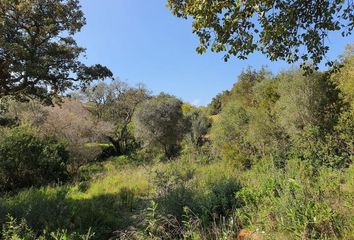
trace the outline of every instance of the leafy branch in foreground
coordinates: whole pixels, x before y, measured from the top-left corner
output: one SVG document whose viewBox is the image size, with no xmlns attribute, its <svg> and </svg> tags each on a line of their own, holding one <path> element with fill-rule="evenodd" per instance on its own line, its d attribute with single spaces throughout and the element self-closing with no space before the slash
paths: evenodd
<svg viewBox="0 0 354 240">
<path fill-rule="evenodd" d="M 278 60 L 283 60 L 289 63 L 293 63 L 299 60 L 306 62 L 310 60 L 316 66 L 322 61 L 329 49 L 326 40 L 330 32 L 340 31 L 343 37 L 351 35 L 354 25 L 354 4 L 352 0 L 347 1 L 339 0 L 307 1 L 299 0 L 291 1 L 261 0 L 253 1 L 231 0 L 168 0 L 167 6 L 171 9 L 172 13 L 178 17 L 185 18 L 191 17 L 193 21 L 193 32 L 199 37 L 200 43 L 197 49 L 197 53 L 204 53 L 208 48 L 215 52 L 225 52 L 224 58 L 226 62 L 232 55 L 244 60 L 255 51 L 260 51 L 273 61 Z"/>
</svg>

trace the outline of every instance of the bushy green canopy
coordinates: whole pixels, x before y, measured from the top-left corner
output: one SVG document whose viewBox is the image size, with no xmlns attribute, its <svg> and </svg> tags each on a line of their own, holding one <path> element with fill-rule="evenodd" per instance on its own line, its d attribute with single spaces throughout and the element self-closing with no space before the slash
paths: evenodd
<svg viewBox="0 0 354 240">
<path fill-rule="evenodd" d="M 111 71 L 102 65 L 87 66 L 79 60 L 80 56 L 85 52 L 84 48 L 78 46 L 74 38 L 74 34 L 80 31 L 85 24 L 85 19 L 78 0 L 2 0 L 0 3 L 0 98 L 8 95 L 15 96 L 20 99 L 27 97 L 34 97 L 51 103 L 53 97 L 56 97 L 68 90 L 87 84 L 93 80 L 101 79 L 112 76 Z"/>
<path fill-rule="evenodd" d="M 182 101 L 172 96 L 164 94 L 160 94 L 160 95 L 151 99 L 140 105 L 135 114 L 134 119 L 136 136 L 147 146 L 153 147 L 162 146 L 167 156 L 171 155 L 177 143 L 182 139 L 185 128 L 184 119 L 182 109 Z"/>
</svg>

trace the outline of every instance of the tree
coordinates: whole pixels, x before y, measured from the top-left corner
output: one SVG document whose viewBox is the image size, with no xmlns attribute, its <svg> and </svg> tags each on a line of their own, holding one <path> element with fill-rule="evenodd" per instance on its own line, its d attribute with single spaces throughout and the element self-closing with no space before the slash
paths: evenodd
<svg viewBox="0 0 354 240">
<path fill-rule="evenodd" d="M 340 96 L 343 101 L 344 105 L 343 109 L 334 133 L 333 139 L 334 144 L 339 151 L 337 152 L 345 153 L 342 155 L 346 155 L 349 160 L 345 161 L 350 163 L 354 162 L 354 45 L 348 45 L 346 50 L 342 57 L 341 61 L 342 67 L 340 71 L 336 72 L 331 76 L 333 81 L 337 84 L 337 86 L 340 91 Z"/>
<path fill-rule="evenodd" d="M 51 104 L 54 98 L 63 94 L 69 89 L 74 89 L 80 86 L 85 86 L 93 80 L 103 79 L 112 76 L 111 70 L 101 65 L 87 66 L 78 59 L 86 52 L 84 48 L 78 46 L 74 38 L 75 33 L 79 32 L 85 24 L 85 19 L 78 0 L 2 0 L 0 3 L 0 98 L 10 95 L 22 100 L 26 97 L 37 98 Z"/>
<path fill-rule="evenodd" d="M 75 172 L 82 166 L 97 159 L 98 155 L 102 152 L 101 148 L 91 143 L 101 142 L 107 135 L 113 134 L 114 130 L 114 127 L 111 123 L 94 119 L 83 102 L 68 99 L 64 99 L 63 103 L 59 106 L 52 107 L 50 106 L 42 108 L 47 112 L 45 118 L 38 127 L 45 135 L 52 135 L 68 143 L 68 149 L 70 153 L 70 163 L 71 171 Z M 31 121 L 39 122 L 35 119 Z"/>
<path fill-rule="evenodd" d="M 237 84 L 236 82 L 231 90 L 230 97 L 228 98 L 236 100 L 240 103 L 246 108 L 251 108 L 256 106 L 257 104 L 256 100 L 254 96 L 254 87 L 266 79 L 271 77 L 271 74 L 267 69 L 263 68 L 259 71 L 250 69 L 249 67 L 248 69 L 242 71 L 242 72 L 238 78 Z"/>
<path fill-rule="evenodd" d="M 211 132 L 211 138 L 214 144 L 220 152 L 223 158 L 228 160 L 234 161 L 244 167 L 250 167 L 250 163 L 249 160 L 251 148 L 247 140 L 247 134 L 251 117 L 249 112 L 236 101 L 232 101 L 224 108 L 220 115 L 220 117 L 213 125 Z"/>
<path fill-rule="evenodd" d="M 164 94 L 162 94 L 145 102 L 139 106 L 134 116 L 135 132 L 136 137 L 142 141 L 146 147 L 162 147 L 165 153 L 168 158 L 172 157 L 176 150 L 177 144 L 183 137 L 185 129 L 185 124 L 182 109 L 182 101 L 172 96 Z"/>
<path fill-rule="evenodd" d="M 231 94 L 231 92 L 227 90 L 220 93 L 213 98 L 211 102 L 208 106 L 211 115 L 216 115 L 220 113 L 222 109 L 225 105 L 227 103 L 228 99 Z"/>
<path fill-rule="evenodd" d="M 274 0 L 247 1 L 235 0 L 218 0 L 214 1 L 206 0 L 168 0 L 167 5 L 175 16 L 185 18 L 191 17 L 193 21 L 193 32 L 199 37 L 200 43 L 197 51 L 202 54 L 209 48 L 214 52 L 226 52 L 223 59 L 227 61 L 231 55 L 243 59 L 255 51 L 260 51 L 271 60 L 282 60 L 293 63 L 299 60 L 306 61 L 311 60 L 316 66 L 321 61 L 330 48 L 324 43 L 330 32 L 340 31 L 344 37 L 351 34 L 354 27 L 354 1 L 333 0 L 311 1 L 298 0 L 290 1 L 282 0 L 278 1 Z"/>
<path fill-rule="evenodd" d="M 319 127 L 322 132 L 331 132 L 338 119 L 342 103 L 339 97 L 339 92 L 336 88 L 335 84 L 330 80 L 327 74 L 317 72 L 305 77 L 302 71 L 298 71 L 294 70 L 280 74 L 278 77 L 280 79 L 278 91 L 280 96 L 279 100 L 276 104 L 279 112 L 279 122 L 286 130 L 291 138 L 300 133 L 307 127 Z"/>
<path fill-rule="evenodd" d="M 0 113 L 3 117 L 3 123 L 0 122 L 0 126 L 11 126 L 23 124 L 28 124 L 32 126 L 37 127 L 44 122 L 47 115 L 47 112 L 43 105 L 38 101 L 32 100 L 21 102 L 18 101 L 12 97 L 8 96 L 0 99 L 0 106 L 3 102 L 3 111 L 4 112 Z"/>
<path fill-rule="evenodd" d="M 17 120 L 9 110 L 9 101 L 11 101 L 7 98 L 3 98 L 1 99 L 0 100 L 0 127 L 5 127 L 12 126 L 16 124 Z"/>
<path fill-rule="evenodd" d="M 133 149 L 137 143 L 136 143 L 132 129 L 132 118 L 135 111 L 139 104 L 149 98 L 149 91 L 142 85 L 135 87 L 131 87 L 126 83 L 118 80 L 114 80 L 110 84 L 100 83 L 91 87 L 84 91 L 84 94 L 89 102 L 90 106 L 88 108 L 95 117 L 99 120 L 109 122 L 115 125 L 115 129 L 112 134 L 106 136 L 113 145 L 117 154 L 126 154 L 128 151 Z"/>
<path fill-rule="evenodd" d="M 198 147 L 202 146 L 205 141 L 205 137 L 209 130 L 211 126 L 211 122 L 207 115 L 203 113 L 200 109 L 196 109 L 187 114 L 187 118 L 189 122 L 189 126 L 190 128 L 189 130 L 191 135 L 191 139 L 193 143 L 196 147 Z"/>
<path fill-rule="evenodd" d="M 339 89 L 340 89 L 343 100 L 351 107 L 351 110 L 354 116 L 354 44 L 347 46 L 345 52 L 342 57 L 341 61 L 342 67 L 339 71 L 335 72 L 332 77 L 335 83 L 336 81 L 337 84 Z"/>
</svg>

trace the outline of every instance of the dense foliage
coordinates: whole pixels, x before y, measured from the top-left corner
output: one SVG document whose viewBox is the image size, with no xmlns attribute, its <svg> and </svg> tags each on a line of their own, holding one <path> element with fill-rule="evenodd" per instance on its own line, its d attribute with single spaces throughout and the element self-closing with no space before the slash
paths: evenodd
<svg viewBox="0 0 354 240">
<path fill-rule="evenodd" d="M 340 93 L 337 83 L 332 80 L 330 73 L 315 73 L 305 76 L 300 70 L 292 70 L 273 77 L 263 70 L 259 72 L 248 70 L 240 75 L 239 81 L 233 87 L 229 101 L 221 113 L 219 119 L 214 125 L 211 136 L 224 159 L 239 161 L 246 167 L 250 167 L 250 164 L 260 158 L 271 156 L 279 166 L 284 166 L 286 158 L 293 157 L 309 160 L 317 166 L 330 166 L 338 168 L 347 167 L 352 161 L 351 157 L 354 152 L 345 144 L 339 144 L 341 136 L 340 129 L 346 129 L 350 131 L 351 125 L 340 120 L 349 114 L 348 103 L 343 99 L 344 95 Z"/>
<path fill-rule="evenodd" d="M 0 188 L 2 191 L 11 190 L 15 190 L 19 188 L 44 185 L 49 183 L 53 183 L 66 180 L 68 176 L 67 169 L 68 159 L 68 153 L 64 145 L 56 140 L 55 138 L 47 136 L 45 137 L 41 136 L 36 132 L 26 127 L 20 127 L 10 130 L 6 137 L 0 141 Z"/>
<path fill-rule="evenodd" d="M 19 103 L 9 98 L 3 108 L 3 117 L 13 122 L 1 128 L 0 142 L 1 176 L 2 191 L 8 191 L 0 200 L 0 222 L 3 226 L 2 237 L 25 239 L 50 239 L 58 236 L 73 239 L 228 239 L 247 237 L 265 239 L 353 239 L 354 219 L 353 211 L 354 187 L 353 157 L 354 141 L 354 115 L 352 83 L 353 58 L 349 47 L 347 53 L 343 55 L 341 71 L 316 72 L 304 76 L 302 69 L 292 69 L 273 76 L 267 69 L 257 70 L 245 69 L 231 90 L 221 94 L 222 103 L 214 113 L 212 104 L 207 108 L 193 106 L 169 95 L 148 96 L 146 89 L 130 87 L 124 83 L 101 84 L 85 93 L 78 93 L 75 100 L 65 99 L 60 107 L 44 107 L 34 101 L 27 103 Z M 119 130 L 125 123 L 128 127 L 134 146 L 125 154 L 114 151 L 100 159 L 97 154 L 104 149 L 112 147 L 112 137 L 120 140 Z M 72 180 L 56 185 L 45 185 L 65 180 Z M 70 143 L 65 146 L 56 139 Z M 31 186 L 35 188 L 19 190 Z"/>
<path fill-rule="evenodd" d="M 68 89 L 72 89 L 78 86 L 78 84 L 86 85 L 93 80 L 103 79 L 107 77 L 112 77 L 110 70 L 101 65 L 87 66 L 79 60 L 80 56 L 85 52 L 84 48 L 78 46 L 74 38 L 74 34 L 78 32 L 85 24 L 85 19 L 78 0 L 14 0 L 2 0 L 0 3 L 0 98 L 9 95 L 22 99 L 26 97 L 35 97 L 50 103 L 52 102 L 53 98 L 65 93 Z"/>
<path fill-rule="evenodd" d="M 113 131 L 109 134 L 105 134 L 107 138 L 114 147 L 116 154 L 126 154 L 134 150 L 138 145 L 133 133 L 132 121 L 133 115 L 139 104 L 140 104 L 149 98 L 149 92 L 143 85 L 139 85 L 136 87 L 131 87 L 126 83 L 118 80 L 114 80 L 110 84 L 100 83 L 89 88 L 84 91 L 84 96 L 89 102 L 89 110 L 98 121 L 105 121 L 114 125 Z"/>
<path fill-rule="evenodd" d="M 182 139 L 184 132 L 185 126 L 182 109 L 182 102 L 175 97 L 164 94 L 160 94 L 160 95 L 145 102 L 137 109 L 134 119 L 135 125 L 135 132 L 138 139 L 141 139 L 145 146 L 152 147 L 161 146 L 168 158 L 172 157 L 176 152 L 178 146 L 178 142 Z"/>
</svg>

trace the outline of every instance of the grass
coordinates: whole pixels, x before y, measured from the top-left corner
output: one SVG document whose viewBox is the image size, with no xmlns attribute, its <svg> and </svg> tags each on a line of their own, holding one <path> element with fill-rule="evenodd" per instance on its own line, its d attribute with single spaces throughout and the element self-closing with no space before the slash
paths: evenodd
<svg viewBox="0 0 354 240">
<path fill-rule="evenodd" d="M 83 192 L 80 188 L 80 185 L 75 185 L 71 190 L 69 196 L 74 199 L 87 199 L 98 196 L 108 194 L 115 194 L 119 193 L 123 189 L 130 189 L 136 193 L 140 196 L 149 195 L 151 192 L 152 187 L 149 181 L 149 177 L 147 168 L 141 167 L 131 167 L 117 168 L 114 162 L 108 161 L 103 164 L 102 172 L 96 175 L 95 179 L 89 182 L 87 187 Z"/>
<path fill-rule="evenodd" d="M 65 229 L 85 234 L 90 227 L 96 234 L 96 239 L 106 239 L 111 236 L 112 232 L 119 229 L 127 227 L 137 221 L 137 217 L 140 213 L 141 209 L 145 207 L 144 199 L 153 191 L 149 181 L 148 169 L 142 167 L 122 166 L 116 163 L 116 159 L 101 164 L 97 164 L 89 166 L 88 174 L 92 174 L 91 179 L 71 184 L 60 186 L 50 186 L 36 189 L 36 188 L 24 190 L 13 196 L 4 196 L 0 198 L 0 225 L 4 223 L 6 214 L 9 214 L 17 218 L 25 218 L 32 229 L 46 229 L 53 232 L 57 229 Z"/>
<path fill-rule="evenodd" d="M 110 147 L 114 145 L 110 143 L 109 143 L 87 143 L 86 142 L 85 147 Z"/>
<path fill-rule="evenodd" d="M 5 223 L 7 213 L 19 219 L 25 218 L 32 229 L 45 229 L 49 231 L 55 231 L 59 229 L 66 229 L 70 232 L 77 232 L 84 235 L 90 227 L 95 234 L 95 239 L 108 239 L 114 231 L 138 224 L 141 220 L 141 214 L 156 194 L 156 186 L 154 180 L 158 171 L 162 172 L 185 166 L 184 170 L 195 169 L 195 174 L 191 182 L 195 188 L 201 188 L 198 192 L 207 194 L 207 186 L 209 182 L 226 174 L 223 167 L 217 164 L 207 165 L 198 164 L 190 159 L 155 164 L 148 166 L 138 166 L 130 164 L 127 156 L 112 158 L 104 162 L 90 165 L 81 169 L 77 182 L 69 184 L 27 189 L 15 194 L 0 197 L 0 225 Z"/>
<path fill-rule="evenodd" d="M 95 234 L 94 239 L 109 239 L 114 231 L 125 229 L 130 226 L 139 226 L 143 218 L 144 211 L 149 205 L 151 199 L 157 200 L 162 213 L 182 213 L 178 205 L 182 201 L 197 213 L 202 221 L 210 221 L 209 215 L 216 211 L 223 213 L 231 213 L 232 205 L 241 203 L 237 199 L 241 198 L 249 203 L 244 202 L 236 219 L 242 222 L 242 227 L 266 232 L 267 236 L 276 239 L 293 239 L 304 225 L 299 225 L 297 229 L 290 231 L 282 227 L 279 219 L 287 220 L 289 226 L 299 221 L 301 216 L 291 216 L 293 210 L 311 214 L 318 219 L 324 219 L 323 224 L 328 223 L 327 217 L 331 222 L 329 226 L 347 223 L 343 232 L 343 239 L 351 239 L 350 230 L 354 228 L 350 224 L 354 219 L 352 206 L 354 183 L 354 169 L 353 165 L 341 173 L 326 168 L 320 169 L 316 182 L 310 182 L 314 179 L 307 174 L 312 171 L 307 165 L 292 160 L 285 172 L 276 168 L 266 159 L 253 167 L 252 171 L 237 170 L 231 167 L 228 162 L 216 161 L 207 164 L 199 162 L 192 156 L 186 154 L 177 160 L 144 166 L 129 163 L 130 159 L 124 156 L 110 159 L 104 162 L 90 165 L 82 168 L 77 182 L 69 184 L 28 189 L 15 194 L 0 197 L 0 225 L 4 223 L 7 213 L 19 219 L 24 217 L 32 229 L 45 229 L 49 231 L 55 231 L 59 229 L 66 229 L 70 232 L 85 234 L 90 227 Z M 324 199 L 318 198 L 316 191 L 310 189 L 322 189 L 323 185 L 322 195 Z M 242 187 L 241 194 L 236 198 L 233 190 Z M 274 197 L 273 193 L 276 188 L 281 188 L 279 196 Z M 165 189 L 164 195 L 159 195 L 160 189 Z M 231 230 L 231 234 L 238 230 L 237 226 Z M 295 194 L 295 199 L 289 198 L 290 194 Z M 327 216 L 326 208 L 331 209 Z M 279 214 L 273 219 L 273 213 Z M 307 206 L 308 210 L 302 208 Z M 241 182 L 242 186 L 237 183 Z"/>
</svg>

